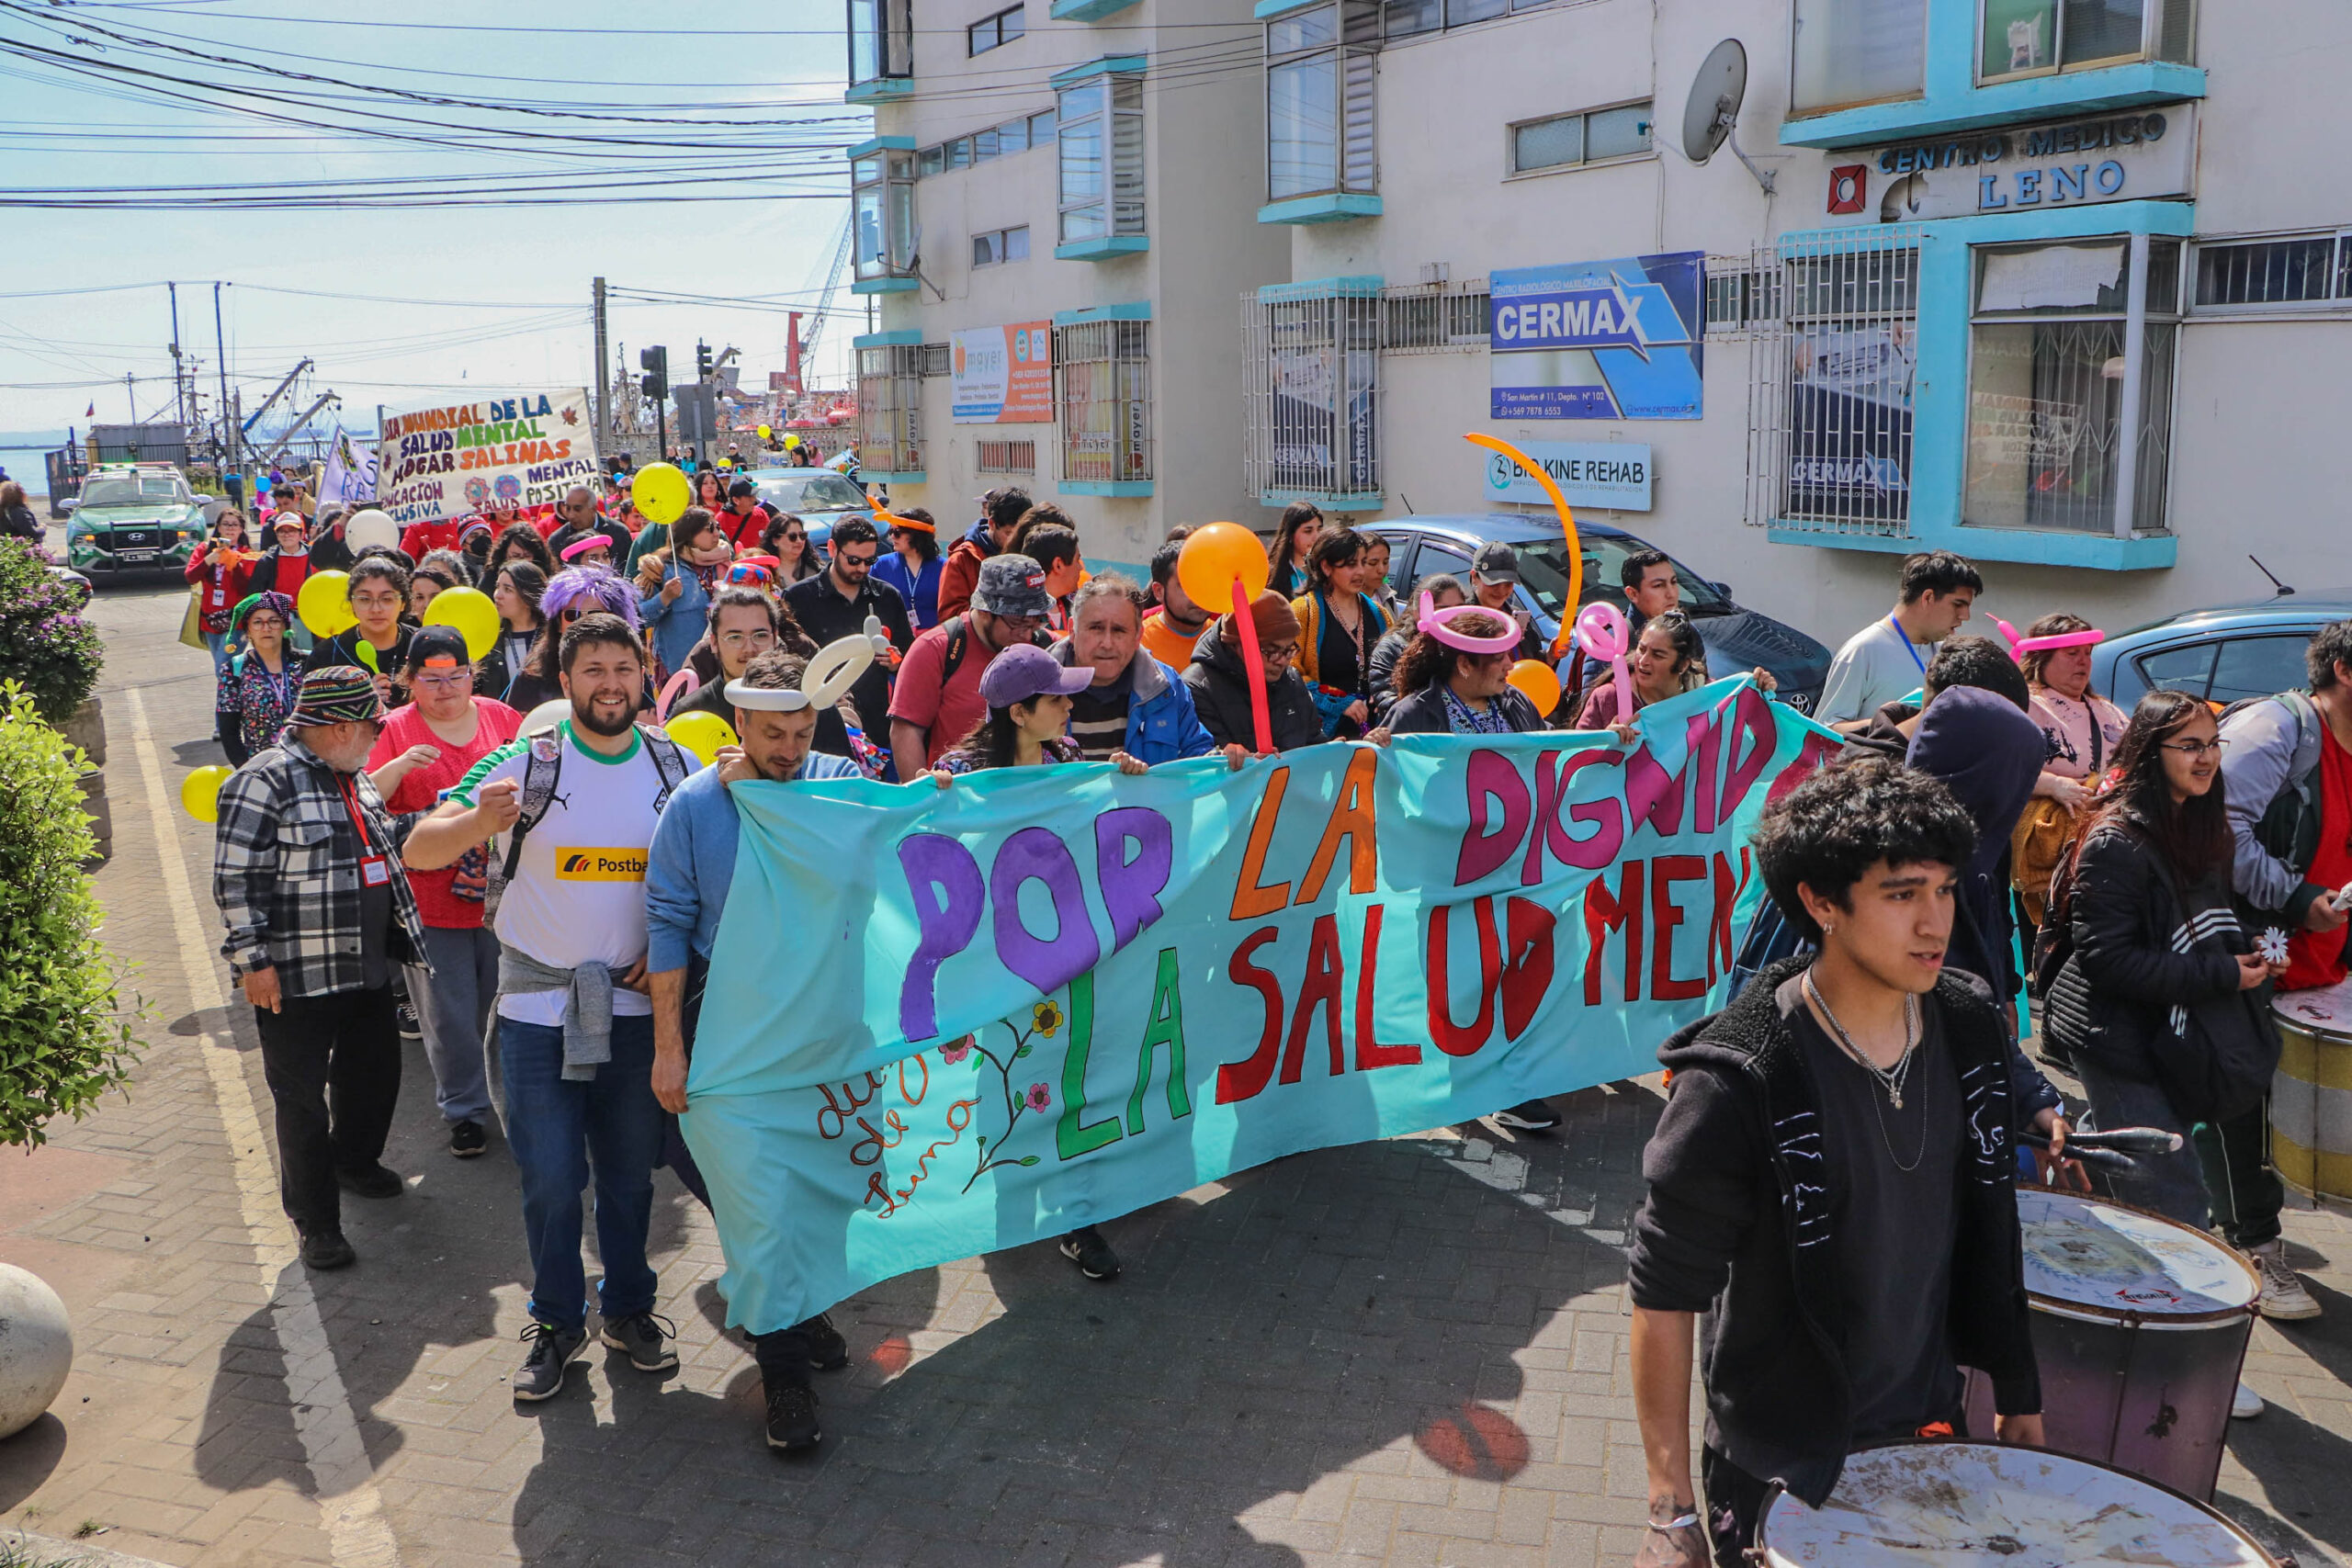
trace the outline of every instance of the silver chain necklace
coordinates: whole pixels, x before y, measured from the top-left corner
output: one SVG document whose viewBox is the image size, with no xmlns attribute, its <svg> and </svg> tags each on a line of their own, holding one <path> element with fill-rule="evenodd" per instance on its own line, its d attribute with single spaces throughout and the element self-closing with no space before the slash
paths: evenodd
<svg viewBox="0 0 2352 1568">
<path fill-rule="evenodd" d="M 1857 1064 L 1871 1074 L 1885 1090 L 1891 1106 L 1898 1111 L 1904 1107 L 1903 1090 L 1920 1035 L 1920 1018 L 1917 997 L 1906 995 L 1905 1001 L 1905 1041 L 1902 1054 L 1892 1068 L 1882 1068 L 1866 1057 L 1825 999 L 1808 967 L 1803 980 L 1804 993 L 1828 1022 L 1842 1050 Z"/>
</svg>

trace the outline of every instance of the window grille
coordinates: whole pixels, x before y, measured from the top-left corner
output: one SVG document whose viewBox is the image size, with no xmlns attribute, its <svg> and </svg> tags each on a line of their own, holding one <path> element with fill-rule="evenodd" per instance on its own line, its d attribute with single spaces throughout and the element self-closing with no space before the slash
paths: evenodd
<svg viewBox="0 0 2352 1568">
<path fill-rule="evenodd" d="M 1778 246 L 1758 248 L 1747 267 L 1709 282 L 1711 328 L 1737 310 L 1742 330 L 1752 334 L 1747 521 L 1815 532 L 1908 536 L 1920 230 L 1898 225 L 1785 235 Z"/>
<path fill-rule="evenodd" d="M 979 473 L 1034 476 L 1036 469 L 1036 445 L 1034 439 L 981 439 L 977 444 L 977 468 Z"/>
<path fill-rule="evenodd" d="M 1148 344 L 1149 321 L 1106 320 L 1066 324 L 1054 330 L 1054 372 L 1060 419 L 1061 480 L 1123 483 L 1154 479 Z"/>
<path fill-rule="evenodd" d="M 2194 306 L 2199 310 L 2307 303 L 2352 298 L 2352 235 L 2306 235 L 2222 243 L 2199 243 L 2196 248 Z"/>
<path fill-rule="evenodd" d="M 1711 337 L 1735 337 L 1747 335 L 1760 329 L 1776 330 L 1781 318 L 1781 271 L 1777 265 L 1758 266 L 1747 256 L 1709 256 L 1706 265 L 1707 310 L 1706 328 Z"/>
<path fill-rule="evenodd" d="M 1479 351 L 1489 342 L 1491 315 L 1488 283 L 1481 278 L 1457 285 L 1408 286 L 1384 290 L 1381 299 L 1381 352 L 1388 354 L 1418 354 Z"/>
<path fill-rule="evenodd" d="M 950 375 L 952 363 L 950 344 L 944 342 L 918 344 L 917 374 L 923 378 L 944 377 Z"/>
<path fill-rule="evenodd" d="M 1363 506 L 1377 507 L 1381 499 L 1378 364 L 1385 301 L 1380 295 L 1332 295 L 1278 301 L 1244 296 L 1245 380 L 1244 483 L 1259 498 L 1305 495 L 1339 508 L 1357 498 Z"/>
<path fill-rule="evenodd" d="M 897 344 L 862 347 L 857 350 L 859 398 L 858 459 L 861 468 L 888 473 L 922 472 L 924 468 L 920 430 L 921 384 L 925 350 L 944 345 Z"/>
</svg>

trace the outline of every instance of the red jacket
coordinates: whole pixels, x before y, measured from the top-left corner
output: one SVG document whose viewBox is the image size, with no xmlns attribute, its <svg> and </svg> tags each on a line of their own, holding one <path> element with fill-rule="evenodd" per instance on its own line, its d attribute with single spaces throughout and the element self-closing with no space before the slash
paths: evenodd
<svg viewBox="0 0 2352 1568">
<path fill-rule="evenodd" d="M 750 513 L 738 515 L 730 507 L 716 513 L 718 528 L 728 537 L 738 553 L 759 550 L 763 534 L 773 516 L 765 507 L 755 502 Z"/>
<path fill-rule="evenodd" d="M 185 570 L 186 581 L 201 588 L 198 610 L 201 629 L 209 634 L 229 631 L 228 614 L 245 596 L 258 554 L 250 550 L 221 552 L 214 539 L 200 543 Z"/>
<path fill-rule="evenodd" d="M 435 548 L 458 548 L 458 531 L 464 519 L 447 519 L 421 522 L 410 525 L 401 535 L 400 548 L 413 561 L 421 561 L 427 553 Z"/>
</svg>

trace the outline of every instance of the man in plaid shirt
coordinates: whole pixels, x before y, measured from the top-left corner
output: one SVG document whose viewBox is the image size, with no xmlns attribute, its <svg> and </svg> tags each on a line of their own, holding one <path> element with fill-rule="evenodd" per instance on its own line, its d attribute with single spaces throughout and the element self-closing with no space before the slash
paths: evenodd
<svg viewBox="0 0 2352 1568">
<path fill-rule="evenodd" d="M 222 947 L 254 1010 L 279 1145 L 282 1205 L 300 1235 L 300 1257 L 312 1269 L 342 1268 L 356 1258 L 340 1225 L 339 1188 L 370 1198 L 394 1198 L 406 1190 L 402 1179 L 381 1164 L 400 1084 L 401 1058 L 391 981 L 402 964 L 424 964 L 422 926 L 413 893 L 399 863 L 400 845 L 415 818 L 393 818 L 362 770 L 385 716 L 372 677 L 361 668 L 341 665 L 308 671 L 280 741 L 254 756 L 221 789 L 216 834 L 214 895 L 229 930 Z"/>
</svg>

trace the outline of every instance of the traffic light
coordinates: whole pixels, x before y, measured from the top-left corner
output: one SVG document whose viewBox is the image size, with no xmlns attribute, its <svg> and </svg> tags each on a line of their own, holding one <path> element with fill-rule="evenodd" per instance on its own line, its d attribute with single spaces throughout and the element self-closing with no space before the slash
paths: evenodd
<svg viewBox="0 0 2352 1568">
<path fill-rule="evenodd" d="M 707 382 L 711 378 L 713 367 L 711 352 L 707 343 L 698 341 L 696 347 L 696 378 L 698 382 Z"/>
<path fill-rule="evenodd" d="M 666 346 L 655 346 L 639 351 L 640 367 L 648 373 L 639 379 L 640 389 L 644 396 L 659 403 L 668 396 Z"/>
</svg>

